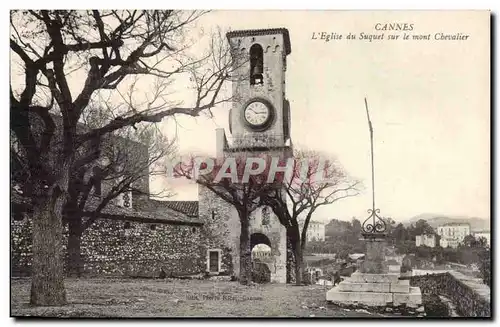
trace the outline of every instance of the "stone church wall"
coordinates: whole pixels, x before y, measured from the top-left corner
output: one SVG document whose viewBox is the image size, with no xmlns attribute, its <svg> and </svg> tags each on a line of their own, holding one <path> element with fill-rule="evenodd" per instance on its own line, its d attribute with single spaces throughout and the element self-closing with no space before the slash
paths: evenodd
<svg viewBox="0 0 500 327">
<path fill-rule="evenodd" d="M 238 215 L 234 207 L 230 205 L 216 195 L 206 187 L 199 185 L 199 218 L 204 224 L 202 228 L 206 239 L 206 249 L 218 249 L 222 250 L 222 255 L 221 270 L 229 274 L 238 275 L 239 269 L 239 258 L 236 254 L 238 253 L 239 243 L 240 227 Z"/>
<path fill-rule="evenodd" d="M 145 277 L 158 277 L 161 266 L 167 274 L 176 276 L 189 274 L 204 273 L 206 269 L 206 242 L 200 226 L 175 225 L 108 219 L 99 219 L 88 229 L 84 233 L 82 237 L 81 250 L 84 262 L 84 273 L 88 275 L 103 275 Z M 13 276 L 30 275 L 31 259 L 31 221 L 26 218 L 20 221 L 11 220 L 11 270 Z M 65 229 L 63 252 L 67 241 L 67 229 Z"/>
</svg>

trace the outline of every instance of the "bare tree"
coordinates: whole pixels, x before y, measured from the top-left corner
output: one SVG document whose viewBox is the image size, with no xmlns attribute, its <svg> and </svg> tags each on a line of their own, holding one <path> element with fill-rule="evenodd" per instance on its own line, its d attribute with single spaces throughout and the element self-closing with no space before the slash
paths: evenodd
<svg viewBox="0 0 500 327">
<path fill-rule="evenodd" d="M 63 279 L 62 228 L 63 208 L 68 200 L 71 172 L 80 170 L 81 166 L 99 159 L 101 139 L 107 134 L 143 122 L 157 123 L 165 117 L 181 114 L 196 116 L 223 101 L 221 90 L 232 69 L 229 52 L 221 37 L 212 43 L 212 47 L 201 59 L 191 56 L 184 37 L 192 24 L 206 12 L 163 10 L 113 10 L 105 11 L 93 10 L 83 11 L 61 10 L 11 11 L 11 25 L 10 46 L 14 70 L 20 69 L 21 78 L 11 73 L 10 94 L 10 128 L 19 142 L 26 159 L 27 182 L 26 195 L 30 198 L 33 211 L 33 246 L 32 281 L 30 302 L 34 305 L 61 305 L 67 303 Z M 132 77 L 157 78 L 160 82 L 159 91 L 142 101 L 127 102 L 107 120 L 102 120 L 100 125 L 85 131 L 79 131 L 77 126 L 90 103 L 100 95 L 123 94 Z M 166 98 L 170 87 L 177 81 L 191 91 L 194 100 L 187 104 L 176 103 Z M 54 120 L 54 114 L 61 117 L 61 125 Z"/>
<path fill-rule="evenodd" d="M 81 239 L 84 231 L 92 225 L 103 210 L 119 196 L 133 194 L 134 204 L 140 198 L 155 196 L 167 197 L 173 194 L 163 191 L 155 194 L 149 191 L 149 176 L 164 175 L 163 161 L 172 155 L 175 150 L 174 142 L 167 140 L 154 125 L 145 125 L 136 130 L 131 131 L 131 128 L 124 128 L 103 138 L 101 149 L 101 157 L 98 162 L 82 166 L 79 170 L 72 172 L 70 176 L 68 200 L 63 210 L 64 222 L 68 224 L 67 258 L 66 263 L 67 273 L 71 276 L 80 276 L 83 271 L 83 261 L 81 255 Z"/>
<path fill-rule="evenodd" d="M 262 203 L 270 206 L 282 224 L 287 230 L 287 237 L 290 242 L 295 264 L 295 279 L 297 285 L 301 285 L 304 267 L 303 256 L 307 238 L 307 232 L 312 215 L 319 207 L 332 204 L 342 199 L 358 195 L 360 182 L 350 178 L 337 162 L 325 160 L 320 154 L 311 151 L 295 151 L 294 159 L 293 175 L 289 178 L 284 180 L 283 185 L 285 192 L 275 191 L 267 194 L 261 198 Z M 300 222 L 300 217 L 304 217 L 302 229 Z"/>
</svg>

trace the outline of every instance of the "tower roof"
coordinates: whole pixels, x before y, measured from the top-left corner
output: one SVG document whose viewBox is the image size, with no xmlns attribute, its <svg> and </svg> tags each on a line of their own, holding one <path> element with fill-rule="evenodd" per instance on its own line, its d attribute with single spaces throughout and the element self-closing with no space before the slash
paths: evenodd
<svg viewBox="0 0 500 327">
<path fill-rule="evenodd" d="M 289 55 L 291 52 L 291 46 L 289 34 L 288 30 L 285 28 L 273 28 L 269 29 L 261 29 L 241 30 L 231 31 L 226 34 L 226 37 L 229 39 L 234 37 L 253 36 L 263 35 L 282 34 L 284 39 L 284 44 L 286 55 Z"/>
</svg>

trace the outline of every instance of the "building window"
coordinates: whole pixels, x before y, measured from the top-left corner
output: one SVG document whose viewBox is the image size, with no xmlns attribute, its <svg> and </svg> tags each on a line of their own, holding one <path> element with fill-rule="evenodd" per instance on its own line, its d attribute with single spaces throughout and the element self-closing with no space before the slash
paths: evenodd
<svg viewBox="0 0 500 327">
<path fill-rule="evenodd" d="M 196 227 L 192 227 L 191 231 L 193 232 L 191 233 L 196 233 Z"/>
<path fill-rule="evenodd" d="M 99 167 L 94 167 L 93 170 L 93 176 L 94 180 L 93 182 L 94 190 L 94 194 L 99 197 L 102 196 L 102 169 Z"/>
<path fill-rule="evenodd" d="M 124 225 L 124 229 L 130 229 L 131 227 L 131 226 L 130 222 L 125 222 Z"/>
<path fill-rule="evenodd" d="M 115 204 L 118 206 L 126 208 L 132 208 L 132 193 L 133 192 L 129 191 L 118 195 L 115 200 Z"/>
<path fill-rule="evenodd" d="M 131 207 L 131 194 L 128 194 L 131 192 L 128 192 L 123 194 L 123 206 L 128 208 Z"/>
<path fill-rule="evenodd" d="M 221 262 L 222 250 L 218 249 L 208 249 L 207 252 L 207 263 L 206 261 L 207 267 L 207 272 L 210 274 L 218 274 L 221 270 Z"/>
<path fill-rule="evenodd" d="M 260 84 L 260 85 L 264 84 L 263 77 L 263 50 L 262 46 L 258 44 L 253 44 L 250 49 L 250 84 L 253 85 Z"/>
<path fill-rule="evenodd" d="M 212 213 L 212 220 L 215 220 L 216 214 L 216 213 L 213 209 L 211 215 Z"/>
<path fill-rule="evenodd" d="M 102 186 L 101 181 L 96 181 L 95 186 L 94 184 L 95 191 L 96 192 L 94 192 L 96 196 L 101 197 L 102 195 Z"/>
<path fill-rule="evenodd" d="M 150 226 L 151 231 L 152 230 L 156 230 L 156 226 L 157 225 L 153 224 L 151 225 Z"/>
<path fill-rule="evenodd" d="M 262 224 L 263 226 L 271 224 L 270 223 L 270 214 L 269 209 L 268 207 L 264 207 L 262 210 Z"/>
</svg>

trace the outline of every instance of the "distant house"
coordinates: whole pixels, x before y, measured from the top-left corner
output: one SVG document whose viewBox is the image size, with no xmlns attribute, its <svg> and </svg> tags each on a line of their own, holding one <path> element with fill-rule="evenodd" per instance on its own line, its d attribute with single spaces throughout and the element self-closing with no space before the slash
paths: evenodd
<svg viewBox="0 0 500 327">
<path fill-rule="evenodd" d="M 490 246 L 490 231 L 488 230 L 484 231 L 477 231 L 473 232 L 473 236 L 477 239 L 484 237 L 487 241 L 487 245 Z"/>
<path fill-rule="evenodd" d="M 325 241 L 325 223 L 311 220 L 309 222 L 306 237 L 308 242 L 313 241 Z M 304 224 L 304 220 L 299 220 L 299 226 L 301 231 L 302 231 Z"/>
<path fill-rule="evenodd" d="M 465 236 L 470 235 L 471 231 L 470 224 L 466 223 L 449 223 L 442 225 L 438 226 L 437 231 L 438 229 L 438 235 L 441 237 L 440 242 L 440 246 L 444 248 L 447 247 L 457 248 L 458 246 L 463 240 Z"/>
<path fill-rule="evenodd" d="M 432 248 L 436 246 L 436 238 L 434 234 L 425 234 L 421 235 L 417 235 L 415 238 L 416 246 L 425 246 L 432 247 Z"/>
</svg>

